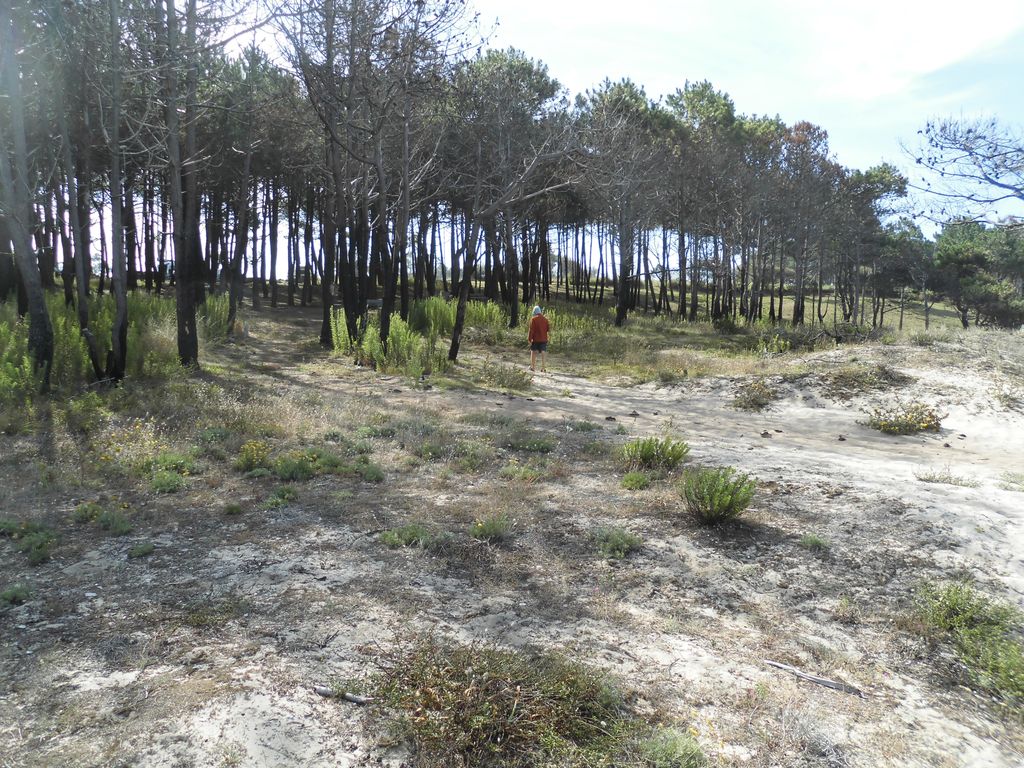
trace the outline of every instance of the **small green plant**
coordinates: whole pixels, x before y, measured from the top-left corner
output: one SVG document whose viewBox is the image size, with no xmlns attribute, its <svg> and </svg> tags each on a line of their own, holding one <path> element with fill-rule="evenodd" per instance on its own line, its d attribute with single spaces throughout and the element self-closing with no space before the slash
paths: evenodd
<svg viewBox="0 0 1024 768">
<path fill-rule="evenodd" d="M 1004 472 L 1001 477 L 1000 487 L 1005 490 L 1024 492 L 1024 472 Z"/>
<path fill-rule="evenodd" d="M 137 559 L 145 557 L 151 554 L 155 549 L 155 545 L 151 542 L 147 541 L 135 545 L 128 550 L 127 557 L 130 559 Z"/>
<path fill-rule="evenodd" d="M 19 583 L 9 587 L 0 592 L 0 602 L 9 605 L 19 605 L 25 603 L 29 598 L 31 593 L 28 587 Z"/>
<path fill-rule="evenodd" d="M 654 470 L 672 470 L 683 461 L 689 452 L 689 447 L 685 442 L 666 438 L 647 437 L 635 439 L 625 444 L 622 449 L 622 460 L 627 470 L 649 469 Z"/>
<path fill-rule="evenodd" d="M 641 743 L 639 751 L 645 762 L 645 768 L 704 768 L 709 763 L 700 746 L 691 734 L 674 728 L 660 728 Z"/>
<path fill-rule="evenodd" d="M 243 508 L 241 504 L 237 502 L 227 502 L 223 508 L 223 513 L 228 516 L 237 516 L 243 512 Z"/>
<path fill-rule="evenodd" d="M 105 511 L 97 517 L 96 523 L 99 528 L 115 536 L 122 536 L 131 532 L 132 526 L 126 516 L 120 511 L 114 510 L 112 511 Z M 168 473 L 175 477 L 173 473 Z"/>
<path fill-rule="evenodd" d="M 52 530 L 39 523 L 9 519 L 0 519 L 0 536 L 7 537 L 14 541 L 18 551 L 26 555 L 29 564 L 34 565 L 42 564 L 50 559 L 51 551 L 56 542 L 56 536 Z"/>
<path fill-rule="evenodd" d="M 368 460 L 364 462 L 357 462 L 356 466 L 359 477 L 365 482 L 379 483 L 385 481 L 385 474 L 383 469 L 377 464 Z"/>
<path fill-rule="evenodd" d="M 493 543 L 498 543 L 507 539 L 510 535 L 514 527 L 514 522 L 507 513 L 500 512 L 477 519 L 470 527 L 469 533 L 472 538 Z"/>
<path fill-rule="evenodd" d="M 87 392 L 68 401 L 65 408 L 64 415 L 66 425 L 70 431 L 82 434 L 90 434 L 100 427 L 109 415 L 101 396 L 95 392 Z"/>
<path fill-rule="evenodd" d="M 941 470 L 929 470 L 915 471 L 915 477 L 920 481 L 928 483 L 943 484 L 971 488 L 978 487 L 979 482 L 970 478 L 954 474 L 948 465 Z"/>
<path fill-rule="evenodd" d="M 642 545 L 642 537 L 621 528 L 602 528 L 595 531 L 593 537 L 601 554 L 605 557 L 611 559 L 623 559 L 633 552 L 638 551 Z"/>
<path fill-rule="evenodd" d="M 537 453 L 550 453 L 558 445 L 554 439 L 543 434 L 532 430 L 518 430 L 507 434 L 502 441 L 503 447 L 517 451 Z"/>
<path fill-rule="evenodd" d="M 225 443 L 232 433 L 227 428 L 221 427 L 208 427 L 201 430 L 199 434 L 199 440 L 205 444 L 210 444 Z"/>
<path fill-rule="evenodd" d="M 287 485 L 283 485 L 276 488 L 264 502 L 264 507 L 268 509 L 275 509 L 280 508 L 297 499 L 298 495 L 297 491 L 291 486 Z"/>
<path fill-rule="evenodd" d="M 926 585 L 921 588 L 918 598 L 918 615 L 923 624 L 925 631 L 951 642 L 965 668 L 967 678 L 976 687 L 1000 698 L 1009 708 L 1018 710 L 1024 703 L 1024 643 L 1021 639 L 1022 617 L 1018 610 L 1006 604 L 992 600 L 979 593 L 968 583 L 957 582 L 943 586 Z"/>
<path fill-rule="evenodd" d="M 580 420 L 572 419 L 565 422 L 565 428 L 567 432 L 575 432 L 588 433 L 598 431 L 602 428 L 599 424 L 586 420 Z"/>
<path fill-rule="evenodd" d="M 501 478 L 525 484 L 532 484 L 543 478 L 545 473 L 542 468 L 531 463 L 523 464 L 513 458 L 511 461 L 499 470 L 498 474 Z"/>
<path fill-rule="evenodd" d="M 387 530 L 382 533 L 380 538 L 382 543 L 391 548 L 410 547 L 427 548 L 434 538 L 425 525 L 417 523 L 411 523 L 400 527 Z"/>
<path fill-rule="evenodd" d="M 890 434 L 907 435 L 927 431 L 939 432 L 943 416 L 935 409 L 923 403 L 915 401 L 906 404 L 900 403 L 888 408 L 876 408 L 869 412 L 867 425 L 872 428 Z"/>
<path fill-rule="evenodd" d="M 778 392 L 768 385 L 764 379 L 759 379 L 742 385 L 738 388 L 732 403 L 733 407 L 742 410 L 758 412 L 763 410 L 779 397 Z"/>
<path fill-rule="evenodd" d="M 652 482 L 651 478 L 647 473 L 640 471 L 631 471 L 626 473 L 621 482 L 621 486 L 625 489 L 634 491 L 648 489 Z"/>
<path fill-rule="evenodd" d="M 634 725 L 619 691 L 602 672 L 554 654 L 535 655 L 481 645 L 461 646 L 430 639 L 385 655 L 380 662 L 382 672 L 374 683 L 380 697 L 390 710 L 400 713 L 395 722 L 404 726 L 426 766 L 558 766 L 562 768 L 581 768 L 586 765 L 613 765 L 607 761 L 615 749 L 615 736 Z"/>
<path fill-rule="evenodd" d="M 163 493 L 167 494 L 176 493 L 185 487 L 185 480 L 181 475 L 175 472 L 167 470 L 159 470 L 153 473 L 150 484 L 150 488 L 156 493 Z"/>
<path fill-rule="evenodd" d="M 248 472 L 257 469 L 269 469 L 269 464 L 270 448 L 265 442 L 258 440 L 245 442 L 240 448 L 238 456 L 235 461 L 234 465 L 237 470 L 244 472 Z"/>
<path fill-rule="evenodd" d="M 516 366 L 499 363 L 485 362 L 481 370 L 480 377 L 481 381 L 488 386 L 500 389 L 516 391 L 524 391 L 530 388 L 532 382 L 532 378 L 528 370 Z"/>
<path fill-rule="evenodd" d="M 280 480 L 288 482 L 299 482 L 307 480 L 313 476 L 315 471 L 313 463 L 308 454 L 298 451 L 294 451 L 278 457 L 273 466 L 273 472 Z"/>
<path fill-rule="evenodd" d="M 160 452 L 153 460 L 152 465 L 153 470 L 171 472 L 185 476 L 198 473 L 198 467 L 192 455 L 179 452 L 169 451 Z"/>
<path fill-rule="evenodd" d="M 78 524 L 85 524 L 94 522 L 104 511 L 102 506 L 95 502 L 83 502 L 76 506 L 71 515 L 72 521 Z"/>
<path fill-rule="evenodd" d="M 830 550 L 831 546 L 827 540 L 815 534 L 805 534 L 800 538 L 799 543 L 801 547 L 810 551 L 816 554 L 825 554 Z"/>
<path fill-rule="evenodd" d="M 683 481 L 682 493 L 688 510 L 701 524 L 712 525 L 735 518 L 742 514 L 751 502 L 757 484 L 746 475 L 738 474 L 731 466 L 721 468 L 702 468 L 687 474 Z"/>
</svg>

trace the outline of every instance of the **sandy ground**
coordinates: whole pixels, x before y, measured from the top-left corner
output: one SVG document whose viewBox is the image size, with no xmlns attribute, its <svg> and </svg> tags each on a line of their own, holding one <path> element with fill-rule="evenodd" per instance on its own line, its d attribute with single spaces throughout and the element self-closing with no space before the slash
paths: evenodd
<svg viewBox="0 0 1024 768">
<path fill-rule="evenodd" d="M 494 428 L 461 424 L 462 413 L 511 415 L 559 439 L 551 458 L 563 470 L 525 488 L 496 478 L 494 471 L 462 474 L 441 463 L 409 462 L 409 444 L 378 440 L 374 454 L 388 472 L 384 487 L 324 476 L 310 481 L 292 505 L 266 512 L 249 503 L 261 493 L 236 477 L 208 490 L 206 498 L 243 500 L 246 514 L 227 519 L 193 501 L 149 501 L 149 527 L 123 539 L 87 535 L 57 550 L 51 562 L 30 570 L 3 544 L 2 583 L 30 583 L 34 597 L 24 605 L 0 609 L 5 634 L 0 659 L 0 766 L 411 766 L 410 752 L 356 706 L 319 697 L 312 686 L 333 681 L 364 681 L 377 652 L 422 632 L 513 647 L 556 647 L 626 680 L 639 712 L 694 728 L 713 764 L 733 766 L 1021 766 L 1024 740 L 1018 725 L 984 697 L 958 685 L 953 655 L 929 646 L 904 625 L 919 584 L 968 575 L 985 591 L 1024 607 L 1024 494 L 1001 487 L 1002 473 L 1024 471 L 1024 414 L 999 392 L 1019 392 L 1024 378 L 991 355 L 941 348 L 860 347 L 793 358 L 814 374 L 768 377 L 781 396 L 767 411 L 747 414 L 730 406 L 741 379 L 703 378 L 668 385 L 612 386 L 557 373 L 538 374 L 528 394 L 412 388 L 408 382 L 332 362 L 327 366 L 288 365 L 260 373 L 279 395 L 330 409 L 424 415 L 487 442 Z M 737 466 L 760 482 L 749 520 L 719 532 L 681 521 L 671 481 L 635 494 L 620 488 L 621 471 L 610 458 L 581 459 L 584 441 L 619 444 L 628 436 L 672 434 L 691 444 L 690 464 Z M 484 510 L 508 508 L 518 522 L 512 544 L 497 548 L 461 539 L 449 551 L 387 550 L 378 541 L 380 531 L 416 518 L 456 531 Z M 896 398 L 925 400 L 948 413 L 938 434 L 893 438 L 864 427 L 865 410 Z M 823 376 L 850 361 L 893 366 L 913 380 L 897 389 L 840 399 L 828 396 Z M 610 564 L 594 554 L 587 532 L 600 525 L 620 525 L 644 536 L 644 549 L 626 561 Z M 5 514 L 69 512 L 77 499 L 31 498 L 7 491 Z M 770 659 L 858 687 L 864 698 L 804 682 L 764 663 Z M 920 482 L 918 474 L 943 469 L 976 482 L 975 488 Z M 250 347 L 237 353 L 256 365 L 274 341 L 257 327 Z M 797 543 L 808 532 L 830 541 L 829 553 L 815 556 Z M 144 538 L 157 545 L 153 556 L 129 561 L 126 549 Z M 12 440 L 9 465 L 31 452 Z M 602 427 L 584 435 L 571 430 L 581 419 Z M 494 469 L 513 456 L 499 448 Z"/>
</svg>

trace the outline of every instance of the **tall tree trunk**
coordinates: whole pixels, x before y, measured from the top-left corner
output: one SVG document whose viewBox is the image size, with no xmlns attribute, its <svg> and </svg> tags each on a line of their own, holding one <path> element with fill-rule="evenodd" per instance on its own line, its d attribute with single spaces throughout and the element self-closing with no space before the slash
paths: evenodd
<svg viewBox="0 0 1024 768">
<path fill-rule="evenodd" d="M 10 3 L 0 1 L 0 58 L 12 136 L 13 162 L 8 157 L 8 141 L 3 128 L 4 121 L 0 120 L 0 187 L 16 260 L 26 294 L 30 321 L 28 345 L 37 373 L 41 374 L 42 390 L 48 391 L 54 352 L 53 330 L 47 310 L 39 267 L 31 246 L 31 201 L 28 171 L 28 155 L 25 132 L 23 97 L 15 53 L 20 47 L 15 38 Z"/>
</svg>

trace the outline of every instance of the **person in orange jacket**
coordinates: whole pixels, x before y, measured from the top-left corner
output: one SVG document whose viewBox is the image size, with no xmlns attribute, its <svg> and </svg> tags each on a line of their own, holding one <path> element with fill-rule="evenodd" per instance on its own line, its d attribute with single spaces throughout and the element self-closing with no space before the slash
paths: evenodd
<svg viewBox="0 0 1024 768">
<path fill-rule="evenodd" d="M 528 341 L 531 349 L 530 370 L 536 370 L 536 358 L 539 351 L 541 359 L 541 372 L 545 371 L 545 355 L 549 338 L 550 324 L 548 320 L 543 314 L 540 306 L 534 306 L 528 332 Z"/>
</svg>

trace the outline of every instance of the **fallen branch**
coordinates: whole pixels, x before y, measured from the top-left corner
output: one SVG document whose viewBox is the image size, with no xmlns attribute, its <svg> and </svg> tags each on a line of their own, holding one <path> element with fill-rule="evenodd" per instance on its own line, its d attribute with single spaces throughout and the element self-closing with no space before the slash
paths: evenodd
<svg viewBox="0 0 1024 768">
<path fill-rule="evenodd" d="M 313 687 L 314 692 L 319 695 L 328 698 L 338 698 L 353 703 L 361 705 L 365 705 L 374 701 L 373 697 L 363 696 L 347 692 L 340 692 L 328 686 L 317 685 Z"/>
<path fill-rule="evenodd" d="M 766 664 L 786 671 L 802 679 L 833 689 L 858 696 L 862 698 L 866 698 L 865 694 L 859 689 L 848 684 L 809 674 L 802 671 L 792 666 L 769 660 L 765 660 Z"/>
</svg>

